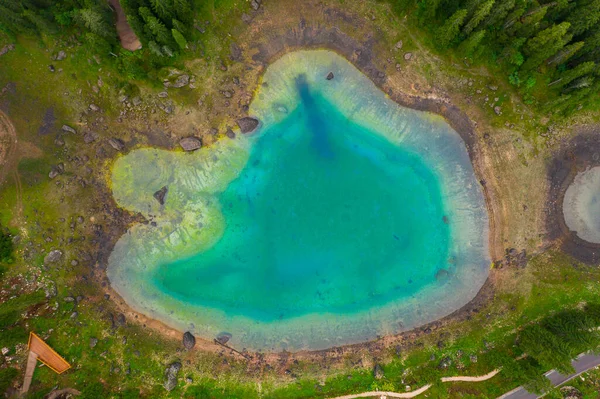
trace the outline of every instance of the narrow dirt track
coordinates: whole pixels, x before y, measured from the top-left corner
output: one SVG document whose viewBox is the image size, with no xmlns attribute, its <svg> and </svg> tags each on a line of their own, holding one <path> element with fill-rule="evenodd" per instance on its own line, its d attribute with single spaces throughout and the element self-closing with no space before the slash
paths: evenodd
<svg viewBox="0 0 600 399">
<path fill-rule="evenodd" d="M 380 398 L 413 398 L 428 390 L 432 384 L 428 384 L 414 391 L 403 393 L 376 391 L 367 392 L 356 394 L 346 395 L 329 399 L 344 399 L 367 398 L 373 397 Z M 489 373 L 481 376 L 466 376 L 444 377 L 440 378 L 442 382 L 456 382 L 460 381 L 465 382 L 478 382 L 487 380 L 493 377 L 499 373 L 501 369 L 495 369 Z"/>
<path fill-rule="evenodd" d="M 8 173 L 12 168 L 13 165 L 16 160 L 17 138 L 16 131 L 9 118 L 0 110 L 0 185 L 4 182 Z"/>
<path fill-rule="evenodd" d="M 482 376 L 471 377 L 469 376 L 444 377 L 441 378 L 441 381 L 444 382 L 460 381 L 469 382 L 475 382 L 484 381 L 489 379 L 493 377 L 501 371 L 499 369 L 495 369 L 489 373 Z"/>
<path fill-rule="evenodd" d="M 428 390 L 431 386 L 430 384 L 424 386 L 417 390 L 410 392 L 404 393 L 400 393 L 380 391 L 364 392 L 364 393 L 348 395 L 336 397 L 330 399 L 344 399 L 365 398 L 374 397 L 379 398 L 383 397 L 390 398 L 412 398 Z"/>
</svg>

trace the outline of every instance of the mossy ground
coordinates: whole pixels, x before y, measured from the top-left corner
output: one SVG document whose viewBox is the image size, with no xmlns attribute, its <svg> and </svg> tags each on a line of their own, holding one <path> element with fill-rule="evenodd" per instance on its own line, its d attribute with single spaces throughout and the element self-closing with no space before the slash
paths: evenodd
<svg viewBox="0 0 600 399">
<path fill-rule="evenodd" d="M 527 380 L 522 370 L 528 366 L 541 373 L 526 357 L 519 362 L 524 368 L 515 367 L 511 360 L 521 355 L 514 344 L 518 328 L 552 312 L 598 299 L 600 270 L 577 263 L 546 244 L 543 236 L 545 164 L 559 140 L 572 134 L 579 123 L 596 123 L 600 114 L 586 111 L 566 120 L 534 112 L 500 76 L 494 65 L 466 64 L 456 53 L 438 54 L 413 23 L 394 14 L 387 3 L 375 1 L 294 2 L 290 1 L 267 2 L 255 13 L 246 0 L 207 1 L 199 19 L 205 27 L 189 57 L 176 60 L 175 66 L 196 76 L 196 89 L 170 90 L 167 101 L 156 96 L 162 89 L 157 73 L 137 82 L 116 74 L 109 61 L 96 59 L 69 39 L 19 39 L 17 48 L 0 58 L 0 89 L 15 84 L 0 96 L 0 104 L 18 131 L 18 161 L 0 189 L 0 222 L 18 236 L 14 263 L 4 267 L 0 295 L 0 346 L 11 349 L 0 365 L 0 392 L 17 385 L 22 378 L 27 332 L 34 330 L 74 365 L 72 369 L 59 377 L 45 367 L 37 368 L 30 397 L 43 397 L 55 386 L 77 388 L 88 398 L 182 397 L 187 398 L 321 398 L 376 389 L 399 391 L 436 381 L 440 376 L 484 374 L 497 367 L 505 367 L 499 375 L 484 383 L 438 383 L 422 397 L 494 398 Z M 95 255 L 106 243 L 101 232 L 119 231 L 115 214 L 107 213 L 107 172 L 117 152 L 105 143 L 113 136 L 122 139 L 129 149 L 150 144 L 174 148 L 179 137 L 201 135 L 207 145 L 219 138 L 248 104 L 263 67 L 252 59 L 253 44 L 298 28 L 302 17 L 308 26 L 334 27 L 357 40 L 374 37 L 373 51 L 393 89 L 415 95 L 445 98 L 461 107 L 476 122 L 485 160 L 495 172 L 493 186 L 502 206 L 501 237 L 506 248 L 526 249 L 531 254 L 525 269 L 509 267 L 491 270 L 494 297 L 463 321 L 450 322 L 428 334 L 417 334 L 374 354 L 361 347 L 346 351 L 307 355 L 256 355 L 251 362 L 227 352 L 183 351 L 179 340 L 169 339 L 131 318 L 122 326 L 110 321 L 120 311 L 111 300 L 104 297 L 103 272 Z M 168 394 L 163 387 L 165 365 L 177 359 L 183 363 L 177 388 Z M 598 383 L 598 372 L 592 372 L 587 381 L 574 381 L 591 398 Z M 58 247 L 65 253 L 60 263 L 43 266 L 44 255 Z M 243 62 L 234 62 L 229 58 L 232 42 L 245 49 Z M 139 106 L 125 107 L 118 99 L 124 93 L 142 98 Z M 64 163 L 66 172 L 52 181 L 48 176 L 52 166 Z M 374 380 L 372 365 L 382 362 L 385 378 Z M 52 61 L 50 57 L 61 48 L 70 54 L 66 61 Z M 98 140 L 85 145 L 82 136 L 87 131 L 97 132 Z M 64 123 L 78 130 L 76 135 L 59 130 Z M 160 107 L 170 100 L 175 112 L 167 114 Z M 441 359 L 451 359 L 450 367 L 439 368 Z M 233 98 L 224 97 L 222 90 L 234 89 Z M 102 108 L 98 113 L 88 110 L 91 103 Z M 242 12 L 252 17 L 250 24 L 242 21 Z M 410 62 L 403 59 L 406 52 L 414 53 Z M 0 48 L 11 39 L 0 36 Z M 399 39 L 404 42 L 401 51 L 394 48 Z M 69 303 L 65 298 L 79 296 L 81 300 Z M 500 116 L 492 108 L 498 104 L 503 109 Z M 100 341 L 91 349 L 91 337 Z"/>
</svg>

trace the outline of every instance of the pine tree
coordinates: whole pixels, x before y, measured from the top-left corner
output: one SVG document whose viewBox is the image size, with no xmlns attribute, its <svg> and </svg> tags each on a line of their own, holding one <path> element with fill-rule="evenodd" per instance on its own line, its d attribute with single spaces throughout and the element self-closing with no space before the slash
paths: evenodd
<svg viewBox="0 0 600 399">
<path fill-rule="evenodd" d="M 460 9 L 453 14 L 444 24 L 437 32 L 436 37 L 438 44 L 441 48 L 446 48 L 450 46 L 455 40 L 460 33 L 460 29 L 468 13 L 467 9 Z"/>
<path fill-rule="evenodd" d="M 571 24 L 571 32 L 576 36 L 585 32 L 600 22 L 600 0 L 594 0 L 587 4 L 577 8 L 570 13 L 566 20 Z"/>
<path fill-rule="evenodd" d="M 572 69 L 568 69 L 563 72 L 559 75 L 558 79 L 553 82 L 549 84 L 549 86 L 562 87 L 569 84 L 569 83 L 578 78 L 588 74 L 592 72 L 596 65 L 594 62 L 586 62 L 579 65 Z"/>
<path fill-rule="evenodd" d="M 548 6 L 542 6 L 529 11 L 522 16 L 519 23 L 514 25 L 514 29 L 509 30 L 509 32 L 519 36 L 528 38 L 532 36 L 539 28 L 540 24 L 543 20 L 548 10 Z"/>
<path fill-rule="evenodd" d="M 159 45 L 154 41 L 149 41 L 148 43 L 148 47 L 151 53 L 158 56 L 164 56 L 164 55 Z"/>
<path fill-rule="evenodd" d="M 600 50 L 600 28 L 598 31 L 589 36 L 584 39 L 584 45 L 581 49 L 580 54 L 584 55 L 593 52 Z"/>
<path fill-rule="evenodd" d="M 193 15 L 191 5 L 188 0 L 173 0 L 173 6 L 176 17 L 177 20 L 181 21 L 188 26 L 191 26 L 193 22 Z M 175 28 L 183 32 L 185 31 Z"/>
<path fill-rule="evenodd" d="M 577 42 L 566 46 L 553 56 L 547 60 L 548 65 L 556 64 L 556 65 L 564 63 L 583 47 L 584 42 Z"/>
<path fill-rule="evenodd" d="M 575 80 L 564 89 L 568 91 L 570 90 L 574 90 L 591 87 L 594 82 L 595 78 L 591 75 L 586 75 Z"/>
<path fill-rule="evenodd" d="M 171 44 L 171 36 L 168 30 L 160 20 L 154 16 L 150 10 L 146 7 L 140 7 L 139 11 L 146 25 L 147 30 L 156 41 L 165 45 Z"/>
<path fill-rule="evenodd" d="M 56 30 L 56 26 L 50 21 L 46 19 L 39 13 L 33 10 L 24 10 L 21 15 L 33 25 L 34 25 L 37 31 L 41 33 L 54 33 Z"/>
<path fill-rule="evenodd" d="M 156 15 L 160 18 L 161 22 L 170 24 L 170 22 L 173 18 L 173 4 L 166 0 L 150 0 L 151 5 Z"/>
<path fill-rule="evenodd" d="M 78 21 L 88 29 L 95 34 L 105 37 L 112 37 L 114 30 L 99 11 L 95 9 L 89 8 L 85 8 L 77 11 L 75 17 L 76 21 Z"/>
<path fill-rule="evenodd" d="M 188 46 L 187 42 L 185 38 L 178 30 L 174 29 L 172 29 L 172 35 L 174 39 L 180 48 L 181 49 L 183 50 L 188 48 Z"/>
<path fill-rule="evenodd" d="M 508 14 L 505 20 L 503 25 L 503 29 L 508 29 L 512 27 L 517 23 L 519 19 L 525 12 L 525 8 L 522 6 L 520 6 Z"/>
<path fill-rule="evenodd" d="M 463 29 L 463 34 L 468 35 L 481 23 L 490 12 L 494 4 L 495 0 L 489 0 L 479 5 L 471 18 L 466 24 Z"/>
<path fill-rule="evenodd" d="M 175 56 L 174 55 L 173 51 L 167 45 L 163 45 L 162 48 L 163 53 L 168 56 L 171 57 Z"/>
<path fill-rule="evenodd" d="M 7 8 L 8 4 L 1 3 L 0 6 L 0 24 L 5 26 L 9 30 L 14 33 L 35 34 L 36 32 L 35 26 L 28 20 L 22 17 L 21 14 L 22 10 L 16 10 L 13 8 Z"/>
<path fill-rule="evenodd" d="M 545 60 L 557 53 L 561 49 L 571 40 L 572 35 L 567 34 L 570 24 L 566 22 L 551 27 L 540 32 L 534 37 L 528 40 L 524 47 L 524 53 L 527 57 L 526 60 L 522 66 L 522 70 L 528 71 L 537 67 Z"/>
<path fill-rule="evenodd" d="M 419 0 L 418 3 L 418 17 L 421 23 L 427 23 L 435 18 L 440 4 L 442 0 Z"/>
<path fill-rule="evenodd" d="M 459 47 L 459 51 L 465 56 L 470 58 L 475 54 L 482 41 L 486 34 L 486 30 L 481 30 L 477 31 L 470 35 L 466 40 L 461 43 Z"/>
<path fill-rule="evenodd" d="M 175 29 L 177 30 L 184 35 L 184 37 L 187 35 L 189 30 L 188 27 L 183 24 L 183 23 L 176 19 L 173 19 L 172 22 L 173 29 Z"/>
<path fill-rule="evenodd" d="M 495 4 L 495 5 L 490 12 L 483 22 L 484 26 L 491 26 L 495 25 L 499 23 L 506 18 L 509 13 L 515 6 L 515 0 L 502 0 Z"/>
</svg>

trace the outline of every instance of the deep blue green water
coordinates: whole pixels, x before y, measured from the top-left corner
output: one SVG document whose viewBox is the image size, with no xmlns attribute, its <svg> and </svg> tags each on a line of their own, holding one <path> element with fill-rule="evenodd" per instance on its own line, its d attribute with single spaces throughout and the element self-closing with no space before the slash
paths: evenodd
<svg viewBox="0 0 600 399">
<path fill-rule="evenodd" d="M 346 118 L 299 79 L 298 84 L 302 105 L 280 122 L 261 132 L 244 169 L 218 196 L 226 226 L 223 235 L 214 246 L 191 257 L 160 265 L 154 275 L 155 282 L 162 290 L 186 302 L 222 310 L 228 315 L 243 315 L 256 320 L 269 321 L 318 312 L 351 313 L 410 296 L 435 280 L 436 273 L 447 266 L 449 234 L 438 179 L 417 154 L 413 154 Z"/>
</svg>

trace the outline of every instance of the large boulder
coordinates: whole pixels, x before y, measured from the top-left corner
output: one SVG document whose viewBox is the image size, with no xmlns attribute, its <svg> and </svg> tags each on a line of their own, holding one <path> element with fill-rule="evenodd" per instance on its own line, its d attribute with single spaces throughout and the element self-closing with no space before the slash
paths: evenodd
<svg viewBox="0 0 600 399">
<path fill-rule="evenodd" d="M 177 376 L 183 365 L 179 362 L 173 362 L 167 367 L 165 375 L 166 379 L 164 385 L 165 389 L 168 391 L 172 391 L 177 385 Z"/>
<path fill-rule="evenodd" d="M 259 125 L 259 120 L 255 118 L 251 117 L 245 117 L 237 120 L 237 124 L 243 134 L 250 133 L 254 131 Z"/>
<path fill-rule="evenodd" d="M 184 333 L 183 338 L 183 344 L 185 348 L 185 349 L 190 350 L 195 346 L 196 340 L 194 336 L 191 332 L 188 331 Z"/>
<path fill-rule="evenodd" d="M 124 149 L 124 142 L 121 140 L 117 138 L 110 138 L 108 142 L 111 147 L 118 151 L 120 151 Z"/>
<path fill-rule="evenodd" d="M 177 78 L 174 83 L 172 83 L 171 87 L 176 88 L 180 88 L 186 86 L 190 83 L 190 79 L 189 75 L 185 74 L 178 77 Z"/>
<path fill-rule="evenodd" d="M 373 371 L 373 375 L 375 379 L 382 379 L 384 376 L 384 371 L 381 365 L 379 364 L 375 364 Z"/>
<path fill-rule="evenodd" d="M 45 256 L 44 261 L 45 264 L 54 263 L 58 262 L 62 257 L 64 253 L 60 250 L 52 250 Z"/>
<path fill-rule="evenodd" d="M 201 140 L 197 137 L 191 136 L 192 137 L 187 137 L 182 139 L 179 143 L 181 147 L 182 147 L 184 151 L 194 151 L 200 148 L 201 148 L 202 144 Z"/>
</svg>

